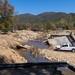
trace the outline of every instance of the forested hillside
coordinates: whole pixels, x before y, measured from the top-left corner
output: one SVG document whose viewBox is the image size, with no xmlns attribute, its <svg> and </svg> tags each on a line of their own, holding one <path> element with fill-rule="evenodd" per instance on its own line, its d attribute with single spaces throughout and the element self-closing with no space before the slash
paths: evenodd
<svg viewBox="0 0 75 75">
<path fill-rule="evenodd" d="M 61 30 L 65 29 L 72 30 L 70 29 L 75 29 L 75 13 L 69 13 L 69 14 L 62 12 L 46 12 L 36 15 L 31 14 L 27 13 L 28 14 L 23 14 L 17 15 L 14 10 L 14 6 L 10 5 L 8 1 L 9 0 L 3 0 L 5 1 L 1 0 L 0 1 L 0 30 L 4 31 L 4 32 L 8 31 L 12 31 L 13 30 L 14 31 L 16 29 L 20 30 L 25 29 L 29 29 L 44 30 L 55 30 L 60 29 Z"/>
<path fill-rule="evenodd" d="M 46 13 L 42 13 L 38 15 L 36 15 L 28 14 L 30 13 L 18 15 L 17 19 L 13 22 L 15 22 L 15 28 L 18 29 L 25 29 L 32 28 L 30 29 L 36 28 L 40 30 L 44 30 L 53 29 L 51 30 L 60 29 L 75 29 L 75 14 L 74 13 L 66 14 L 68 13 L 59 12 L 55 13 L 57 12 L 44 12 Z"/>
</svg>

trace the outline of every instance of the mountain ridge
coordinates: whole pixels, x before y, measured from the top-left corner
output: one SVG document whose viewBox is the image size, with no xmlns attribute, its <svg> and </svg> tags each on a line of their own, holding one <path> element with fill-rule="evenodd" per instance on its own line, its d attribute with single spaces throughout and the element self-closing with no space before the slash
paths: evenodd
<svg viewBox="0 0 75 75">
<path fill-rule="evenodd" d="M 60 28 L 59 24 L 60 26 L 61 25 L 62 28 L 62 25 L 66 24 L 68 27 L 68 25 L 72 25 L 72 27 L 75 22 L 75 13 L 71 13 L 67 14 L 69 13 L 59 12 L 43 12 L 45 13 L 41 13 L 37 15 L 29 14 L 31 13 L 22 14 L 18 15 L 18 19 L 17 26 L 20 26 L 23 28 L 24 26 L 26 29 L 26 25 L 35 27 L 36 25 L 38 27 L 40 25 L 45 25 L 43 24 L 48 25 L 50 25 L 52 23 L 56 26 L 57 24 Z M 62 24 L 60 24 L 60 23 L 61 23 Z M 75 25 L 74 24 L 74 26 L 75 26 Z M 21 27 L 19 27 L 19 28 L 20 28 Z"/>
</svg>

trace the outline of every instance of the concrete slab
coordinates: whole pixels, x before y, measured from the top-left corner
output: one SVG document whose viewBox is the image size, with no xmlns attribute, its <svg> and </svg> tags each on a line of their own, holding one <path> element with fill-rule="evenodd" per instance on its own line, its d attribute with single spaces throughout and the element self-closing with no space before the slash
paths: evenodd
<svg viewBox="0 0 75 75">
<path fill-rule="evenodd" d="M 68 38 L 65 36 L 61 37 L 58 37 L 54 38 L 56 41 L 58 46 L 59 45 L 68 44 L 72 45 Z"/>
</svg>

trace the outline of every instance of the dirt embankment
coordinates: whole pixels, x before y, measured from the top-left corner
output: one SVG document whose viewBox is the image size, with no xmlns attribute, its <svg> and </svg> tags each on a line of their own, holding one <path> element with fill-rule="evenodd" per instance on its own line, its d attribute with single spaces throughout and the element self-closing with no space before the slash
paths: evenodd
<svg viewBox="0 0 75 75">
<path fill-rule="evenodd" d="M 37 37 L 41 37 L 43 33 L 41 32 L 36 32 L 25 30 L 21 30 L 23 31 L 16 31 L 16 33 L 13 33 L 12 36 L 16 38 L 14 39 L 19 42 L 27 42 L 25 41 L 36 39 Z"/>
<path fill-rule="evenodd" d="M 0 35 L 0 63 L 16 63 L 27 62 L 24 58 L 19 55 L 20 54 L 11 48 L 17 45 L 18 44 L 19 44 L 16 40 L 15 42 L 15 38 L 13 36 L 9 35 Z"/>
<path fill-rule="evenodd" d="M 5 34 L 7 35 L 0 34 L 0 63 L 23 63 L 28 61 L 23 57 L 16 51 L 12 48 L 16 46 L 16 45 L 20 45 L 20 42 L 22 42 L 34 39 L 37 37 L 39 37 L 39 33 L 30 31 L 22 30 L 24 31 L 18 31 L 15 33 Z"/>
<path fill-rule="evenodd" d="M 66 62 L 75 66 L 75 52 L 61 51 L 56 51 L 52 49 L 54 48 L 50 47 L 49 49 L 39 49 L 41 48 L 35 49 L 37 48 L 33 49 L 32 54 L 33 56 L 37 57 L 38 54 L 44 55 L 42 56 L 48 60 L 48 61 L 53 62 Z"/>
</svg>

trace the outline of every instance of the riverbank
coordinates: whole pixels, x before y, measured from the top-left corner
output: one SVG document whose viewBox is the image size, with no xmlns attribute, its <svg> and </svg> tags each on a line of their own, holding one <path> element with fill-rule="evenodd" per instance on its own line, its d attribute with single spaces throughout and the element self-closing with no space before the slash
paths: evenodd
<svg viewBox="0 0 75 75">
<path fill-rule="evenodd" d="M 66 62 L 75 66 L 75 53 L 71 52 L 58 51 L 56 51 L 48 49 L 44 49 L 40 51 L 40 55 L 41 53 L 45 59 L 46 58 L 48 61 L 53 62 Z"/>
<path fill-rule="evenodd" d="M 26 42 L 24 41 L 32 40 L 40 36 L 41 33 L 34 32 L 32 31 L 23 30 L 21 31 L 17 31 L 14 33 L 4 34 L 0 34 L 0 63 L 24 63 L 28 61 L 23 57 L 15 50 L 13 49 L 16 48 L 16 45 L 20 45 L 21 42 Z"/>
</svg>

